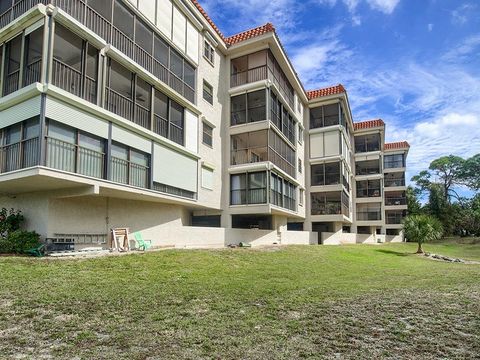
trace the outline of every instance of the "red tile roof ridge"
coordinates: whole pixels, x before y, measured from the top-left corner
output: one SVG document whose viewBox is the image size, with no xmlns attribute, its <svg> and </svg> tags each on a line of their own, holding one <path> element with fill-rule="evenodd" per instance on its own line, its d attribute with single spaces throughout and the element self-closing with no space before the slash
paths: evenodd
<svg viewBox="0 0 480 360">
<path fill-rule="evenodd" d="M 345 93 L 346 91 L 345 87 L 341 84 L 331 86 L 327 87 L 308 91 L 306 91 L 307 98 L 310 100 L 321 97 L 338 94 Z"/>
<path fill-rule="evenodd" d="M 271 32 L 275 32 L 275 28 L 272 23 L 268 22 L 268 23 L 249 29 L 233 35 L 225 38 L 225 42 L 229 45 L 232 45 L 267 33 Z"/>
<path fill-rule="evenodd" d="M 406 141 L 399 141 L 395 142 L 385 143 L 385 150 L 400 149 L 406 148 L 410 148 L 410 144 Z"/>
<path fill-rule="evenodd" d="M 357 130 L 362 129 L 366 129 L 385 126 L 385 124 L 383 120 L 381 119 L 370 119 L 372 120 L 368 120 L 354 123 L 354 129 Z"/>
<path fill-rule="evenodd" d="M 224 42 L 225 41 L 225 37 L 224 36 L 221 32 L 217 26 L 209 16 L 207 13 L 199 3 L 197 0 L 191 0 L 194 5 L 196 6 L 199 11 L 204 17 L 207 21 L 217 33 L 221 38 Z"/>
</svg>

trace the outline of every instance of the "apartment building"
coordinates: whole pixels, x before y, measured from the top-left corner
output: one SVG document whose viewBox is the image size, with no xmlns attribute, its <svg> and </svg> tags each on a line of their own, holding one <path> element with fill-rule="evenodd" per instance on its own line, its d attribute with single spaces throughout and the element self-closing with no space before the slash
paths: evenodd
<svg viewBox="0 0 480 360">
<path fill-rule="evenodd" d="M 406 208 L 404 178 L 408 143 L 384 144 L 385 126 L 383 122 L 353 123 L 346 90 L 342 85 L 306 93 L 272 25 L 268 24 L 228 37 L 222 34 L 196 0 L 0 0 L 0 206 L 18 208 L 25 214 L 28 228 L 36 231 L 46 240 L 71 248 L 106 244 L 110 228 L 127 227 L 151 240 L 155 246 L 217 247 L 244 242 L 255 244 L 302 244 L 381 241 L 398 241 Z"/>
</svg>

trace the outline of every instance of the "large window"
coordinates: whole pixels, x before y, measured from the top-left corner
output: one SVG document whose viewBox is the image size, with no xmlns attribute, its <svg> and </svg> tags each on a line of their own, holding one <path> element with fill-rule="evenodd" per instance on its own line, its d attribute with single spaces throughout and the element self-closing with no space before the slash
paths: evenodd
<svg viewBox="0 0 480 360">
<path fill-rule="evenodd" d="M 207 101 L 209 103 L 213 105 L 213 87 L 204 80 L 203 85 L 203 99 Z"/>
<path fill-rule="evenodd" d="M 267 172 L 254 172 L 256 173 L 238 174 L 231 175 L 231 197 L 230 204 L 233 205 L 256 204 L 264 204 L 267 200 L 266 192 L 267 192 Z"/>
<path fill-rule="evenodd" d="M 310 109 L 310 128 L 318 128 L 342 124 L 340 117 L 341 112 L 340 111 L 340 103 L 333 104 L 317 107 Z"/>
<path fill-rule="evenodd" d="M 349 216 L 349 196 L 343 191 L 338 191 L 332 192 L 311 193 L 311 215 L 342 215 Z"/>
<path fill-rule="evenodd" d="M 214 57 L 215 51 L 213 47 L 208 40 L 204 40 L 204 56 L 213 66 L 214 62 Z"/>
<path fill-rule="evenodd" d="M 377 179 L 375 180 L 371 180 L 357 181 L 356 184 L 356 190 L 357 196 L 358 198 L 375 197 L 380 197 L 381 195 L 381 180 Z"/>
<path fill-rule="evenodd" d="M 381 204 L 379 203 L 372 203 L 374 204 L 367 203 L 369 204 L 357 204 L 356 220 L 361 221 L 378 221 L 382 219 L 381 210 Z"/>
<path fill-rule="evenodd" d="M 148 188 L 149 168 L 149 155 L 140 151 L 119 143 L 113 142 L 111 150 L 111 179 L 112 181 L 139 187 Z"/>
<path fill-rule="evenodd" d="M 267 143 L 268 141 L 267 130 L 263 130 L 259 131 L 239 134 L 231 136 L 231 164 L 235 165 L 247 163 L 253 163 L 267 161 L 268 157 Z"/>
<path fill-rule="evenodd" d="M 255 122 L 265 120 L 267 119 L 266 114 L 266 90 L 259 90 L 245 94 L 244 94 L 231 97 L 231 125 L 243 124 L 247 122 Z"/>
<path fill-rule="evenodd" d="M 394 154 L 390 155 L 385 155 L 384 158 L 384 167 L 385 169 L 392 168 L 401 168 L 405 167 L 405 159 L 404 154 Z"/>
<path fill-rule="evenodd" d="M 292 177 L 296 177 L 296 163 L 295 150 L 280 136 L 271 128 L 269 131 L 269 143 L 268 141 L 269 149 L 269 160 Z"/>
<path fill-rule="evenodd" d="M 316 186 L 333 185 L 340 184 L 341 179 L 340 176 L 340 172 L 341 162 L 334 162 L 330 163 L 311 165 L 311 186 Z"/>
<path fill-rule="evenodd" d="M 380 149 L 380 136 L 379 132 L 374 134 L 364 135 L 359 136 L 355 136 L 355 152 L 358 153 L 368 152 L 375 151 L 379 151 Z"/>
<path fill-rule="evenodd" d="M 0 173 L 2 173 L 30 167 L 39 164 L 39 121 L 38 116 L 25 121 L 0 129 Z"/>
<path fill-rule="evenodd" d="M 55 29 L 53 56 L 53 63 L 52 80 L 53 84 L 73 94 L 91 102 L 97 103 L 97 94 L 98 50 L 93 46 L 59 24 L 56 24 Z"/>
<path fill-rule="evenodd" d="M 296 124 L 292 115 L 288 110 L 282 103 L 277 95 L 271 90 L 269 94 L 270 98 L 270 118 L 273 123 L 288 139 L 292 144 L 295 144 L 296 130 Z"/>
<path fill-rule="evenodd" d="M 169 98 L 164 94 L 157 90 L 156 89 L 154 100 L 154 118 L 153 131 L 158 134 L 175 142 L 181 145 L 184 145 L 184 110 L 182 106 Z"/>
<path fill-rule="evenodd" d="M 4 80 L 4 84 L 3 95 L 7 95 L 19 89 L 20 79 L 21 55 L 22 39 L 22 35 L 19 35 L 12 40 L 7 43 L 5 47 L 5 57 Z"/>
<path fill-rule="evenodd" d="M 105 140 L 89 133 L 84 132 L 55 121 L 49 119 L 48 124 L 46 158 L 46 163 L 48 167 L 98 178 L 104 178 L 105 158 Z"/>
<path fill-rule="evenodd" d="M 24 86 L 40 81 L 41 73 L 42 56 L 43 42 L 43 26 L 26 35 L 25 40 L 25 62 L 24 69 L 23 82 Z"/>
<path fill-rule="evenodd" d="M 267 50 L 263 50 L 258 52 L 254 53 L 231 60 L 231 87 L 233 87 L 257 81 L 267 79 Z"/>
<path fill-rule="evenodd" d="M 356 175 L 371 175 L 380 174 L 381 172 L 380 160 L 368 160 L 366 161 L 359 161 L 355 163 L 356 173 Z"/>
</svg>

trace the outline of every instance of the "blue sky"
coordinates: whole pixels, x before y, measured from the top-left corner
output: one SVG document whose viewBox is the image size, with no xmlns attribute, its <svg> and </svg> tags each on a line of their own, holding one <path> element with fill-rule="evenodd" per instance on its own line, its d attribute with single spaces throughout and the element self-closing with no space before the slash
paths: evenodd
<svg viewBox="0 0 480 360">
<path fill-rule="evenodd" d="M 347 89 L 355 121 L 381 117 L 387 124 L 387 141 L 407 140 L 412 145 L 408 161 L 408 178 L 429 166 L 431 160 L 443 155 L 453 154 L 467 157 L 480 152 L 480 1 L 439 0 L 244 0 L 200 0 L 201 4 L 226 36 L 269 22 L 273 22 L 306 90 L 342 83 Z"/>
</svg>

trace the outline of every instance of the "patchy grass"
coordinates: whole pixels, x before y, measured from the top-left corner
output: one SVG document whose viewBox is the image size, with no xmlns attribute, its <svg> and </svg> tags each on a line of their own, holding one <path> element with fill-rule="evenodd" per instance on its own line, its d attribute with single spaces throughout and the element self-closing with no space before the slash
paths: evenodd
<svg viewBox="0 0 480 360">
<path fill-rule="evenodd" d="M 239 249 L 184 251 L 169 251 L 82 260 L 62 260 L 15 258 L 0 258 L 0 357 L 54 358 L 137 359 L 202 358 L 243 359 L 290 358 L 475 358 L 480 352 L 480 265 L 453 264 L 433 261 L 414 255 L 416 244 L 328 247 L 324 246 L 306 246 L 260 249 Z M 480 261 L 480 245 L 426 244 L 427 251 Z"/>
</svg>

